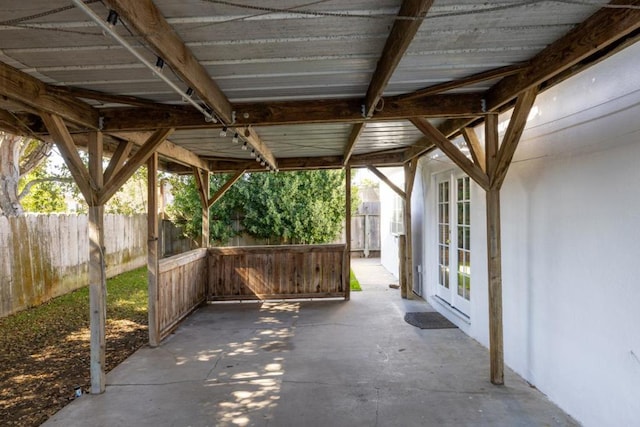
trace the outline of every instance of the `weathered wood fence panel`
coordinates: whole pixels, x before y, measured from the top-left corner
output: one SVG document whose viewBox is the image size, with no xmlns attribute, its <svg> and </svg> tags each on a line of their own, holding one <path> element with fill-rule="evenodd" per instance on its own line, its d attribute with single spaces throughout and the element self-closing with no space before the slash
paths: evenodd
<svg viewBox="0 0 640 427">
<path fill-rule="evenodd" d="M 209 248 L 209 284 L 208 297 L 209 301 L 234 300 L 346 297 L 350 279 L 343 277 L 342 269 L 345 244 L 332 244 L 330 245 L 301 245 Z"/>
<path fill-rule="evenodd" d="M 207 278 L 208 262 L 207 249 L 197 249 L 192 251 L 160 260 L 158 266 L 158 328 L 161 339 L 170 333 L 177 325 L 183 319 L 202 303 L 206 300 L 207 288 Z"/>
<path fill-rule="evenodd" d="M 54 297 L 64 294 L 88 284 L 88 219 L 86 215 L 67 215 L 59 214 L 43 215 L 29 214 L 24 216 L 14 217 L 0 216 L 0 317 L 40 304 Z M 121 215 L 105 215 L 105 244 L 107 272 L 110 277 L 146 264 L 146 215 L 125 216 Z"/>
</svg>

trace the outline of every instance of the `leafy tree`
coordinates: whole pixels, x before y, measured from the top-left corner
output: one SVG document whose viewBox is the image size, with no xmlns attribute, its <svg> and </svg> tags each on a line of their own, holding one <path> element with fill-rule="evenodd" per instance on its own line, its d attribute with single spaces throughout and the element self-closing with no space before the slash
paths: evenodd
<svg viewBox="0 0 640 427">
<path fill-rule="evenodd" d="M 56 167 L 50 159 L 50 155 L 54 152 L 52 143 L 28 137 L 0 132 L 0 214 L 7 215 L 20 215 L 26 212 L 62 212 L 66 210 L 66 196 L 74 186 L 70 175 L 66 168 Z"/>
<path fill-rule="evenodd" d="M 167 213 L 177 223 L 183 226 L 186 235 L 192 238 L 198 237 L 201 233 L 202 226 L 201 203 L 193 176 L 176 176 L 169 179 L 174 198 L 172 204 L 167 207 Z M 216 203 L 212 206 L 209 212 L 210 232 L 210 242 L 225 243 L 235 235 L 232 225 L 233 214 L 237 205 L 237 190 L 234 186 Z M 212 189 L 218 188 L 224 184 L 228 178 L 226 175 L 211 175 L 210 180 L 210 185 Z"/>
<path fill-rule="evenodd" d="M 67 211 L 67 206 L 64 194 L 68 194 L 72 179 L 59 174 L 53 176 L 50 171 L 51 167 L 49 158 L 47 158 L 37 167 L 28 173 L 20 180 L 19 187 L 20 192 L 19 197 L 22 207 L 24 211 L 44 213 L 63 212 Z"/>
<path fill-rule="evenodd" d="M 342 229 L 345 217 L 344 171 L 310 171 L 308 172 L 258 173 L 245 175 L 216 203 L 212 207 L 210 213 L 210 241 L 225 244 L 235 233 L 232 226 L 233 218 L 239 216 L 245 233 L 255 238 L 268 240 L 275 243 L 302 243 L 307 244 L 331 242 L 337 237 Z M 193 177 L 180 177 L 172 180 L 174 199 L 173 204 L 168 210 L 172 217 L 183 222 L 187 234 L 191 237 L 199 236 L 201 228 L 201 208 Z M 214 175 L 211 179 L 211 187 L 213 192 L 227 181 L 228 177 L 224 175 Z"/>
</svg>

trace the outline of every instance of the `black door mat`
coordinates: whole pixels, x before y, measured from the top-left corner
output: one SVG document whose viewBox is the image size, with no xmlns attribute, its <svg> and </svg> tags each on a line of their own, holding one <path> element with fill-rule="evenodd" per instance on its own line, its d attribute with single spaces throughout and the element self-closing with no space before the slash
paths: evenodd
<svg viewBox="0 0 640 427">
<path fill-rule="evenodd" d="M 421 329 L 441 329 L 456 328 L 458 327 L 439 313 L 437 312 L 409 312 L 405 314 L 404 320 L 408 323 Z"/>
</svg>

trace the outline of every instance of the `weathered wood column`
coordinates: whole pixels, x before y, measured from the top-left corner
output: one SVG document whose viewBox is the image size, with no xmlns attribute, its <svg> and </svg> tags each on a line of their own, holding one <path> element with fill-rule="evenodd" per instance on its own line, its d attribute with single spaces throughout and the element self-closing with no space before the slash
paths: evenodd
<svg viewBox="0 0 640 427">
<path fill-rule="evenodd" d="M 498 162 L 499 145 L 498 128 L 498 114 L 490 114 L 485 119 L 485 170 L 490 179 L 490 186 L 485 190 L 486 210 L 486 228 L 488 291 L 489 325 L 490 378 L 491 382 L 498 385 L 504 384 L 504 352 L 502 318 L 502 283 L 501 260 L 501 233 L 500 210 L 500 187 L 491 186 L 491 177 L 495 176 L 496 167 Z"/>
<path fill-rule="evenodd" d="M 90 360 L 91 394 L 99 394 L 104 392 L 106 387 L 105 368 L 106 341 L 105 336 L 106 314 L 106 282 L 104 236 L 104 205 L 97 203 L 97 192 L 101 191 L 103 186 L 103 141 L 101 132 L 90 132 L 88 144 L 89 158 L 89 173 L 96 187 L 93 191 L 93 196 L 89 203 L 88 217 L 90 254 L 89 259 L 90 322 Z"/>
<path fill-rule="evenodd" d="M 401 233 L 398 237 L 398 252 L 399 266 L 398 270 L 401 298 L 407 298 L 407 281 L 405 264 L 406 256 L 406 235 Z"/>
<path fill-rule="evenodd" d="M 401 259 L 402 267 L 405 272 L 404 288 L 402 294 L 408 299 L 414 299 L 413 287 L 414 283 L 413 272 L 413 258 L 412 235 L 412 220 L 411 209 L 412 211 L 411 199 L 417 166 L 417 157 L 404 164 L 405 191 L 404 204 L 404 224 L 405 244 L 404 259 Z"/>
<path fill-rule="evenodd" d="M 148 222 L 147 264 L 148 272 L 148 321 L 149 343 L 150 347 L 156 347 L 160 342 L 158 313 L 159 309 L 158 304 L 158 257 L 159 226 L 158 215 L 158 156 L 155 152 L 147 161 L 148 185 L 148 210 L 147 208 Z"/>
<path fill-rule="evenodd" d="M 201 236 L 200 246 L 206 249 L 209 245 L 209 209 L 211 205 L 210 203 L 209 205 L 210 181 L 209 171 L 205 170 L 201 170 L 196 167 L 192 168 L 201 204 L 202 213 Z"/>
<path fill-rule="evenodd" d="M 202 191 L 206 197 L 203 201 L 202 206 L 202 220 L 201 243 L 201 247 L 205 248 L 209 247 L 210 227 L 209 220 L 210 220 L 209 216 L 210 208 L 209 210 L 208 199 L 210 191 L 210 176 L 208 171 L 204 171 L 202 183 L 203 186 Z"/>
<path fill-rule="evenodd" d="M 351 213 L 352 207 L 351 198 L 351 167 L 347 165 L 345 168 L 345 234 L 345 247 L 343 263 L 343 271 L 345 300 L 350 300 L 350 273 L 351 251 L 351 240 L 352 236 L 351 219 Z"/>
</svg>

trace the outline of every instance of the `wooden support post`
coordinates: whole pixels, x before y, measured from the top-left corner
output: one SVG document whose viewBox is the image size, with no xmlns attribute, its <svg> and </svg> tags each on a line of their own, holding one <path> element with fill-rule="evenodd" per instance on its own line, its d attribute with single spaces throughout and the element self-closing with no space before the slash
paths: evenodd
<svg viewBox="0 0 640 427">
<path fill-rule="evenodd" d="M 404 265 L 405 272 L 406 299 L 414 299 L 413 286 L 414 282 L 413 275 L 413 264 L 412 231 L 411 198 L 417 166 L 417 158 L 413 158 L 410 162 L 405 163 L 404 169 L 405 181 L 404 225 L 405 243 L 405 258 L 400 262 Z"/>
<path fill-rule="evenodd" d="M 402 234 L 398 236 L 398 252 L 399 264 L 399 283 L 401 294 L 401 298 L 407 298 L 406 290 L 407 290 L 406 270 L 404 267 L 405 254 L 406 250 L 406 235 Z"/>
<path fill-rule="evenodd" d="M 499 385 L 504 384 L 504 361 L 502 315 L 502 301 L 501 252 L 501 243 L 500 236 L 501 232 L 500 213 L 500 188 L 492 187 L 486 190 L 487 258 L 489 306 L 489 329 L 490 341 L 489 345 L 490 355 L 490 379 L 493 384 Z M 499 144 L 498 129 L 498 114 L 490 114 L 485 119 L 485 152 L 486 170 L 490 178 L 495 175 L 496 168 L 498 161 Z"/>
<path fill-rule="evenodd" d="M 209 247 L 209 238 L 210 234 L 209 221 L 209 209 L 208 200 L 205 200 L 202 207 L 202 230 L 201 247 L 205 248 Z M 204 170 L 203 191 L 208 197 L 210 192 L 210 185 L 209 172 Z"/>
<path fill-rule="evenodd" d="M 345 229 L 346 241 L 343 262 L 343 271 L 345 300 L 350 300 L 350 273 L 351 251 L 351 240 L 352 236 L 351 223 L 351 212 L 352 208 L 351 193 L 351 166 L 345 166 L 345 193 L 346 197 L 345 210 L 346 208 L 345 217 Z"/>
<path fill-rule="evenodd" d="M 486 192 L 487 243 L 488 265 L 489 320 L 490 350 L 490 377 L 493 384 L 499 385 L 504 384 L 504 362 L 502 316 L 502 286 L 501 263 L 501 241 L 500 218 L 500 189 L 492 188 Z"/>
<path fill-rule="evenodd" d="M 148 242 L 147 246 L 148 254 L 147 260 L 148 276 L 148 320 L 149 344 L 152 348 L 158 346 L 160 341 L 159 326 L 159 310 L 158 303 L 159 299 L 158 282 L 158 216 L 157 212 L 158 200 L 158 156 L 155 152 L 147 161 L 148 179 Z"/>
<path fill-rule="evenodd" d="M 89 266 L 90 310 L 90 356 L 91 394 L 99 394 L 105 392 L 105 360 L 106 342 L 105 335 L 106 313 L 106 278 L 104 248 L 104 231 L 103 220 L 104 206 L 91 203 L 92 198 L 95 202 L 96 198 L 91 196 L 88 214 L 89 224 L 89 243 L 90 247 Z M 102 167 L 103 147 L 102 132 L 90 132 L 88 148 L 89 154 L 89 173 L 96 186 L 95 190 L 100 191 L 103 184 L 103 174 Z"/>
</svg>

